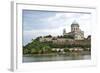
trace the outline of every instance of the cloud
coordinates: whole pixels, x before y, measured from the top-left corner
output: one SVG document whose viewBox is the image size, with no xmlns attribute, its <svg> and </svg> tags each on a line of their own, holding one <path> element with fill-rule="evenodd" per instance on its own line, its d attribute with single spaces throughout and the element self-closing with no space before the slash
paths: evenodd
<svg viewBox="0 0 100 73">
<path fill-rule="evenodd" d="M 55 36 L 62 35 L 63 31 L 63 28 L 65 27 L 61 27 L 61 28 L 52 29 L 52 30 L 47 29 L 41 30 L 42 29 L 38 30 L 29 30 L 23 31 L 23 45 L 24 45 L 31 41 L 31 40 L 36 38 L 36 37 L 50 35 Z"/>
</svg>

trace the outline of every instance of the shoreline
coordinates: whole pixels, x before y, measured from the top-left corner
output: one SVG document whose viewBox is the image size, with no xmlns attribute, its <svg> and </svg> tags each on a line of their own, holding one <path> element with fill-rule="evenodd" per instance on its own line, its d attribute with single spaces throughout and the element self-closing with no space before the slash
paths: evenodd
<svg viewBox="0 0 100 73">
<path fill-rule="evenodd" d="M 80 52 L 71 52 L 59 53 L 51 53 L 39 54 L 24 54 L 23 57 L 38 56 L 64 56 L 62 55 L 67 56 L 80 55 L 91 55 L 91 51 L 84 51 Z"/>
</svg>

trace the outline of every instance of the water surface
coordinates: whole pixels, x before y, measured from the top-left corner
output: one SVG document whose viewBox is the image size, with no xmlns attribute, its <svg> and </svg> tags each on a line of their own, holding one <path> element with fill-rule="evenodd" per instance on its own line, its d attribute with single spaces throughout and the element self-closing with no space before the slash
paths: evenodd
<svg viewBox="0 0 100 73">
<path fill-rule="evenodd" d="M 26 62 L 24 63 L 29 62 L 39 62 L 52 61 L 59 61 L 72 60 L 86 60 L 91 59 L 91 55 L 84 55 L 75 54 L 71 55 L 37 55 L 27 56 L 23 56 L 23 62 Z"/>
</svg>

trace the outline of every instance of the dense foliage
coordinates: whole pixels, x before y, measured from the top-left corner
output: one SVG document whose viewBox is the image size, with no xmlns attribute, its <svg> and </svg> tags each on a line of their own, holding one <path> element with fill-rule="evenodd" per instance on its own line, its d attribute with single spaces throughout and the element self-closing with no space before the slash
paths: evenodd
<svg viewBox="0 0 100 73">
<path fill-rule="evenodd" d="M 72 48 L 77 47 L 83 48 L 85 51 L 85 48 L 90 48 L 91 46 L 90 41 L 88 40 L 77 41 L 73 43 L 68 42 L 63 44 L 57 44 L 50 42 L 40 42 L 39 39 L 40 38 L 42 37 L 37 37 L 37 38 L 33 40 L 33 38 L 31 42 L 24 46 L 23 47 L 23 54 L 42 54 L 46 53 L 44 54 L 48 53 L 52 53 L 52 51 L 53 53 L 52 48 L 64 48 L 65 51 L 68 51 L 68 48 Z M 47 36 L 45 37 L 51 37 L 51 35 Z M 66 50 L 66 48 L 67 48 L 67 49 Z"/>
</svg>

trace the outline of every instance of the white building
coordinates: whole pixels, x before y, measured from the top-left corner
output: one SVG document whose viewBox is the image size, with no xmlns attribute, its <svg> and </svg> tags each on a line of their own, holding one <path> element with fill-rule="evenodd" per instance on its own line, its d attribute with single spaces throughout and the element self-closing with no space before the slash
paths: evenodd
<svg viewBox="0 0 100 73">
<path fill-rule="evenodd" d="M 65 28 L 63 31 L 63 35 L 66 36 L 71 36 L 76 40 L 83 40 L 84 38 L 84 32 L 80 30 L 82 29 L 79 28 L 79 24 L 75 21 L 71 24 L 71 32 L 67 33 L 66 32 Z"/>
</svg>

